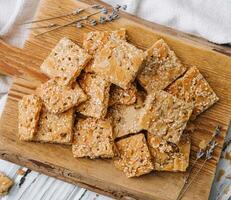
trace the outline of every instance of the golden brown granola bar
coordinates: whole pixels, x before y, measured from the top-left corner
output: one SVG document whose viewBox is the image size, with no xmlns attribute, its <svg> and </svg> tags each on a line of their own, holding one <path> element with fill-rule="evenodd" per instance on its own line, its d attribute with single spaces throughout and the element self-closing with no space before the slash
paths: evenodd
<svg viewBox="0 0 231 200">
<path fill-rule="evenodd" d="M 73 83 L 72 87 L 68 86 L 60 85 L 58 84 L 56 79 L 50 79 L 50 80 L 40 86 L 37 90 L 38 95 L 40 96 L 48 111 L 54 113 L 61 113 L 73 107 L 78 105 L 83 102 L 87 100 L 87 97 L 83 91 L 78 84 L 79 83 Z"/>
<path fill-rule="evenodd" d="M 113 31 L 96 31 L 90 32 L 84 35 L 83 46 L 86 51 L 91 55 L 94 55 L 103 48 L 104 45 L 109 41 L 111 41 L 119 39 L 125 40 L 126 38 L 126 30 L 122 28 L 121 29 Z M 86 66 L 84 69 L 85 72 L 93 72 L 92 68 L 93 60 L 91 60 Z"/>
<path fill-rule="evenodd" d="M 134 46 L 123 40 L 119 39 L 118 40 L 108 41 L 104 46 L 95 56 L 94 62 L 92 66 L 92 70 L 110 82 L 125 89 L 129 86 L 129 85 L 135 78 L 137 74 L 146 55 L 142 50 L 138 49 Z"/>
<path fill-rule="evenodd" d="M 111 106 L 117 104 L 130 105 L 135 103 L 137 98 L 137 90 L 135 84 L 130 84 L 127 89 L 124 89 L 120 87 L 115 85 L 111 85 L 110 91 L 109 106 Z"/>
<path fill-rule="evenodd" d="M 103 47 L 108 41 L 113 40 L 121 39 L 124 40 L 126 39 L 126 30 L 122 28 L 121 29 L 113 31 L 98 31 L 88 32 L 88 33 L 84 35 L 83 46 L 83 47 L 90 55 L 94 55 L 103 48 Z"/>
<path fill-rule="evenodd" d="M 177 80 L 167 88 L 168 92 L 187 102 L 190 102 L 194 104 L 193 114 L 192 115 L 192 119 L 207 109 L 219 100 L 219 99 L 213 90 L 205 79 L 196 67 L 191 67 L 185 74 L 185 75 Z"/>
<path fill-rule="evenodd" d="M 88 100 L 77 107 L 77 111 L 86 116 L 88 116 L 98 118 L 104 118 L 107 112 L 108 103 L 109 99 L 109 92 L 111 83 L 105 80 L 99 76 L 95 74 L 91 74 L 87 73 L 83 75 L 79 81 L 81 87 L 87 95 L 88 96 Z"/>
<path fill-rule="evenodd" d="M 147 54 L 148 54 L 146 61 L 144 63 L 144 67 L 140 74 L 138 76 L 138 80 L 143 87 L 145 88 L 148 93 L 152 93 L 152 91 L 159 90 L 161 90 L 165 88 L 176 79 L 180 76 L 186 71 L 186 67 L 184 67 L 174 53 L 165 42 L 161 39 L 156 42 L 152 47 L 147 50 Z"/>
<path fill-rule="evenodd" d="M 164 140 L 159 136 L 149 133 L 148 132 L 147 141 L 151 155 L 153 159 L 154 170 L 161 171 L 174 171 L 172 172 L 179 171 L 186 171 L 187 168 L 189 164 L 190 148 L 191 145 L 190 140 L 188 135 L 183 134 L 180 141 L 178 145 L 171 143 L 170 143 L 165 140 Z"/>
<path fill-rule="evenodd" d="M 2 196 L 7 195 L 9 190 L 12 186 L 13 185 L 13 181 L 11 179 L 1 172 L 0 173 L 0 196 Z"/>
<path fill-rule="evenodd" d="M 111 121 L 108 119 L 103 119 L 88 118 L 86 119 L 79 119 L 76 125 L 75 133 L 74 134 L 74 141 L 72 146 L 72 150 L 74 157 L 90 157 L 91 159 L 100 157 L 103 158 L 109 158 L 114 157 L 116 152 L 115 150 L 113 132 Z"/>
<path fill-rule="evenodd" d="M 140 176 L 144 174 L 146 174 L 152 171 L 153 169 L 153 165 L 151 160 L 151 156 L 147 145 L 146 140 L 143 134 L 136 134 L 138 135 L 131 136 L 127 138 L 123 139 L 122 139 L 116 143 L 117 149 L 118 147 L 119 157 L 114 160 L 115 167 L 120 170 L 124 172 L 127 177 L 131 177 Z"/>
<path fill-rule="evenodd" d="M 28 96 L 24 96 L 19 102 L 18 107 L 19 111 L 18 118 L 18 126 L 19 136 L 20 140 L 28 141 L 32 140 L 35 133 L 37 129 L 38 125 L 39 117 L 42 106 L 42 102 L 40 98 L 35 95 L 26 95 Z"/>
<path fill-rule="evenodd" d="M 143 121 L 144 129 L 148 130 L 149 132 L 153 134 L 161 137 L 165 140 L 174 143 L 178 143 L 183 132 L 191 115 L 193 109 L 193 105 L 191 103 L 187 103 L 164 91 L 156 91 L 155 93 L 148 95 L 144 103 L 145 105 L 143 109 L 144 114 Z"/>
<path fill-rule="evenodd" d="M 65 85 L 69 85 L 75 81 L 76 77 L 78 77 L 82 69 L 84 68 L 91 58 L 91 57 L 85 50 L 81 48 L 76 44 L 67 38 L 62 38 L 59 42 L 49 55 L 44 61 L 41 66 L 41 71 L 47 75 L 51 78 L 57 78 L 57 79 L 60 83 L 61 84 Z"/>
<path fill-rule="evenodd" d="M 58 114 L 49 113 L 44 107 L 43 109 L 40 118 L 39 122 L 39 126 L 38 130 L 33 139 L 35 141 L 37 141 L 47 143 L 49 143 L 70 144 L 72 142 L 73 130 L 72 131 L 73 127 L 74 118 L 73 114 L 74 112 L 73 108 L 70 109 L 62 113 Z"/>
</svg>

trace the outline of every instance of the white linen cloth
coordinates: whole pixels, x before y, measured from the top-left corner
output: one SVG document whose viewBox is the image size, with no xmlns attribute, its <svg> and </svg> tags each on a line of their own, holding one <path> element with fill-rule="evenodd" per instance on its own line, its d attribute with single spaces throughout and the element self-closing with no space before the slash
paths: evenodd
<svg viewBox="0 0 231 200">
<path fill-rule="evenodd" d="M 150 21 L 172 27 L 176 29 L 203 37 L 212 42 L 220 44 L 231 43 L 231 0 L 104 0 L 104 1 L 113 5 L 118 4 L 122 5 L 126 3 L 128 7 L 127 11 Z M 7 42 L 18 47 L 22 47 L 27 36 L 28 32 L 21 24 L 26 21 L 32 19 L 34 15 L 39 2 L 38 0 L 0 0 L 0 37 Z M 229 180 L 228 180 L 223 177 L 221 181 L 214 184 L 211 195 L 211 200 L 216 198 L 219 192 L 226 195 L 219 195 L 222 200 L 228 199 L 231 195 L 231 189 L 228 193 L 226 188 L 231 188 Z M 7 97 L 5 94 L 8 90 L 11 83 L 11 79 L 0 75 L 0 116 L 3 109 Z M 228 164 L 225 160 L 221 160 L 220 164 L 220 168 L 227 168 Z M 226 174 L 231 173 L 231 167 L 226 170 Z M 0 162 L 0 171 L 1 169 L 1 160 Z M 231 146 L 227 149 L 230 150 Z"/>
</svg>

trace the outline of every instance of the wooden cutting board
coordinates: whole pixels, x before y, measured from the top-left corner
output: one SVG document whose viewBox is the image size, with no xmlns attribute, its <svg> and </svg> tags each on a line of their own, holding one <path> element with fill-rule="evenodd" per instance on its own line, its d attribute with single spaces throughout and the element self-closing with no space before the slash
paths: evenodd
<svg viewBox="0 0 231 200">
<path fill-rule="evenodd" d="M 188 199 L 203 200 L 208 199 L 215 172 L 230 119 L 231 113 L 231 49 L 224 46 L 219 46 L 208 42 L 200 38 L 186 34 L 155 24 L 140 19 L 134 16 L 122 13 L 121 19 L 115 22 L 94 27 L 88 26 L 82 29 L 78 29 L 74 27 L 69 27 L 37 37 L 35 35 L 43 30 L 32 31 L 26 44 L 24 49 L 19 49 L 9 46 L 0 40 L 0 72 L 14 77 L 14 82 L 9 94 L 8 100 L 0 123 L 0 157 L 7 160 L 26 166 L 32 169 L 46 174 L 116 198 L 130 199 L 132 197 L 136 199 L 154 200 L 175 200 L 183 183 L 184 173 L 178 173 L 156 172 L 137 178 L 126 178 L 123 173 L 115 169 L 110 160 L 105 160 L 73 159 L 70 146 L 21 142 L 17 137 L 17 102 L 23 95 L 33 93 L 36 86 L 47 79 L 39 70 L 39 66 L 52 48 L 64 35 L 76 41 L 80 46 L 82 43 L 83 33 L 94 30 L 112 30 L 122 27 L 127 28 L 128 40 L 140 48 L 145 49 L 149 47 L 159 38 L 164 38 L 186 66 L 197 66 L 220 98 L 220 101 L 210 109 L 199 116 L 195 122 L 195 131 L 192 135 L 192 140 L 191 163 L 195 156 L 195 152 L 198 148 L 198 143 L 203 139 L 209 139 L 217 124 L 222 125 L 222 134 L 217 138 L 218 146 L 215 151 L 213 158 L 205 165 L 200 175 L 186 194 L 184 199 Z M 72 0 L 65 1 L 59 0 L 43 0 L 40 4 L 37 14 L 35 18 L 40 19 L 47 17 L 63 14 L 71 11 L 77 7 L 88 7 L 87 3 L 94 3 L 99 1 L 85 1 L 85 3 Z M 54 20 L 57 24 L 63 24 L 71 19 L 66 18 Z M 44 22 L 39 25 L 44 25 L 48 22 Z"/>
</svg>

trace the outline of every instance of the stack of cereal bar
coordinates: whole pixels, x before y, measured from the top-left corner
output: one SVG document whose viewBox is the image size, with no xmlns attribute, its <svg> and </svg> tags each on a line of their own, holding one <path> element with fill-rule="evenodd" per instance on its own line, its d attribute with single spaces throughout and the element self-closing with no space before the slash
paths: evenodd
<svg viewBox="0 0 231 200">
<path fill-rule="evenodd" d="M 128 177 L 140 176 L 154 170 L 161 171 L 186 171 L 189 164 L 190 148 L 190 136 L 184 132 L 188 121 L 192 120 L 215 103 L 219 99 L 196 67 L 187 68 L 180 61 L 173 50 L 161 39 L 157 41 L 148 49 L 144 51 L 127 42 L 125 29 L 111 31 L 96 31 L 87 33 L 84 37 L 82 48 L 67 38 L 61 39 L 41 65 L 41 71 L 51 78 L 36 89 L 36 94 L 24 96 L 19 103 L 19 138 L 23 141 L 31 141 L 47 143 L 54 143 L 72 145 L 73 156 L 77 158 L 86 157 L 91 159 L 102 158 L 113 159 L 115 167 L 123 172 Z"/>
</svg>

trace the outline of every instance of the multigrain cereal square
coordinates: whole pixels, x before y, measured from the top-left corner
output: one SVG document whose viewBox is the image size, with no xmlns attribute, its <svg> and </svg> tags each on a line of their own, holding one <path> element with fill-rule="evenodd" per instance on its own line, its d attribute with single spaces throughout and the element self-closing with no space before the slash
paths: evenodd
<svg viewBox="0 0 231 200">
<path fill-rule="evenodd" d="M 149 93 L 156 90 L 161 90 L 165 88 L 186 71 L 186 67 L 184 67 L 176 56 L 175 54 L 164 41 L 165 40 L 160 39 L 150 48 L 147 51 L 148 56 L 144 64 L 143 70 L 141 72 L 138 76 L 138 80 L 140 83 L 146 90 Z"/>
<path fill-rule="evenodd" d="M 109 99 L 109 92 L 111 83 L 105 80 L 99 76 L 95 74 L 91 74 L 87 73 L 83 75 L 79 81 L 81 87 L 87 95 L 89 99 L 85 102 L 84 102 L 77 107 L 77 111 L 86 116 L 88 116 L 98 118 L 104 118 L 107 112 L 108 103 Z"/>
<path fill-rule="evenodd" d="M 172 172 L 181 171 L 185 172 L 189 164 L 190 149 L 191 143 L 188 135 L 183 134 L 178 145 L 171 143 L 168 142 L 160 137 L 150 133 L 148 133 L 147 137 L 147 141 L 151 155 L 153 159 L 154 170 L 161 171 L 170 171 Z"/>
<path fill-rule="evenodd" d="M 19 136 L 20 140 L 28 141 L 32 140 L 35 133 L 37 129 L 38 125 L 39 117 L 42 106 L 42 102 L 40 98 L 35 95 L 27 95 L 22 98 L 22 100 L 20 100 L 18 105 L 19 113 L 18 117 L 19 123 L 18 122 L 19 130 Z"/>
<path fill-rule="evenodd" d="M 126 40 L 126 30 L 122 28 L 121 29 L 113 31 L 96 31 L 90 32 L 84 35 L 83 47 L 90 55 L 94 55 L 99 51 L 100 51 L 105 44 L 109 41 L 117 40 L 119 39 Z M 84 69 L 85 72 L 93 72 L 92 68 L 93 60 L 91 60 L 86 66 Z"/>
<path fill-rule="evenodd" d="M 90 55 L 92 55 L 96 54 L 97 51 L 101 50 L 106 43 L 111 40 L 115 40 L 120 39 L 125 40 L 126 38 L 126 30 L 122 28 L 122 29 L 117 30 L 113 31 L 95 31 L 84 34 L 83 47 Z"/>
<path fill-rule="evenodd" d="M 1 172 L 0 173 L 0 197 L 8 194 L 9 189 L 12 187 L 13 183 L 13 181 L 11 179 Z"/>
<path fill-rule="evenodd" d="M 102 119 L 88 118 L 86 119 L 79 119 L 76 125 L 74 136 L 74 142 L 73 140 L 72 150 L 74 157 L 90 157 L 91 159 L 100 157 L 103 158 L 111 158 L 115 156 L 116 152 L 114 142 L 113 131 L 111 123 L 112 122 L 108 119 Z"/>
<path fill-rule="evenodd" d="M 164 91 L 156 91 L 156 92 L 147 96 L 144 103 L 145 105 L 143 109 L 144 110 L 143 117 L 143 122 L 144 129 L 153 134 L 159 136 L 166 141 L 174 143 L 178 143 L 183 132 L 192 113 L 193 107 L 193 103 L 187 103 Z"/>
<path fill-rule="evenodd" d="M 74 114 L 73 116 L 74 111 L 73 108 L 70 109 L 62 113 L 58 114 L 54 114 L 49 112 L 44 108 L 43 107 L 39 122 L 39 127 L 37 132 L 35 135 L 33 140 L 35 141 L 47 143 L 49 143 L 70 144 L 72 141 L 73 132 Z"/>
<path fill-rule="evenodd" d="M 137 90 L 135 84 L 131 84 L 126 88 L 128 89 L 124 89 L 120 87 L 113 84 L 114 85 L 111 85 L 110 91 L 109 106 L 111 106 L 117 104 L 130 105 L 135 103 L 137 98 Z"/>
<path fill-rule="evenodd" d="M 137 95 L 137 99 L 135 103 L 131 105 L 115 105 L 111 106 L 108 110 L 108 117 L 112 118 L 113 123 L 115 138 L 119 138 L 133 133 L 137 133 L 144 129 L 148 128 L 149 123 L 151 119 L 147 116 L 148 110 L 144 110 L 144 104 L 146 96 L 146 94 L 138 90 Z"/>
<path fill-rule="evenodd" d="M 133 133 L 137 133 L 141 131 L 145 125 L 143 125 L 143 115 L 141 115 L 142 111 L 142 110 L 138 105 L 138 108 L 136 104 L 132 104 L 134 105 L 125 106 L 127 105 L 115 105 L 109 108 L 108 111 L 108 116 L 112 119 L 113 123 L 115 138 L 117 138 Z"/>
<path fill-rule="evenodd" d="M 47 75 L 51 78 L 57 78 L 58 81 L 59 79 L 60 84 L 66 85 L 70 85 L 71 83 L 75 81 L 76 77 L 78 77 L 81 71 L 86 65 L 91 58 L 91 57 L 85 50 L 81 48 L 76 44 L 67 38 L 62 38 L 59 42 L 49 55 L 44 61 L 41 66 L 41 71 Z"/>
<path fill-rule="evenodd" d="M 138 49 L 134 46 L 123 40 L 119 39 L 120 40 L 115 40 L 107 42 L 104 46 L 95 56 L 94 62 L 92 66 L 92 70 L 110 82 L 124 89 L 126 89 L 129 85 L 135 78 L 140 69 L 142 63 L 145 58 L 146 54 L 142 50 Z"/>
<path fill-rule="evenodd" d="M 207 109 L 219 100 L 219 99 L 213 90 L 205 79 L 196 67 L 191 67 L 185 74 L 185 75 L 177 80 L 167 88 L 167 92 L 168 92 L 174 95 L 178 98 L 184 100 L 184 101 L 193 103 L 194 105 L 193 113 L 191 119 L 195 118 L 198 115 Z"/>
<path fill-rule="evenodd" d="M 83 102 L 87 100 L 87 96 L 83 91 L 78 84 L 79 83 L 73 83 L 72 86 L 59 85 L 56 79 L 50 79 L 50 80 L 40 86 L 37 90 L 38 95 L 40 96 L 48 111 L 52 113 L 61 113 L 73 107 L 78 105 Z"/>
<path fill-rule="evenodd" d="M 146 140 L 143 134 L 142 133 L 123 139 L 119 140 L 116 144 L 119 153 L 119 157 L 114 160 L 115 167 L 120 170 L 124 172 L 127 177 L 137 177 L 150 172 L 153 170 L 153 165 L 151 160 L 151 156 L 147 145 Z"/>
</svg>

